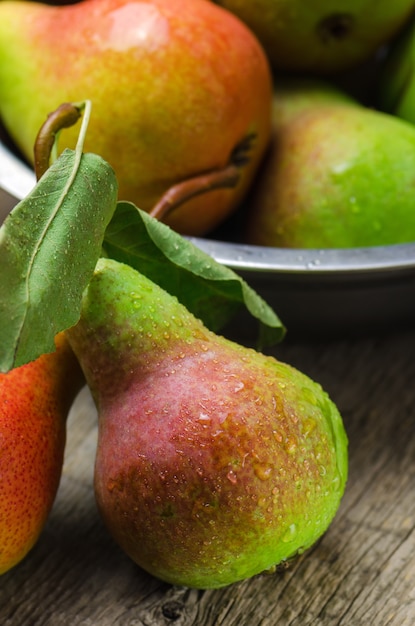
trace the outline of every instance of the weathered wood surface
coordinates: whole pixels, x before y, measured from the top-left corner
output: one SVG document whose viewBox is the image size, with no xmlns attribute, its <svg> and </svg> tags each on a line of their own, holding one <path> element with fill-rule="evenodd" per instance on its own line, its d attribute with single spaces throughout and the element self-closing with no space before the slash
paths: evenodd
<svg viewBox="0 0 415 626">
<path fill-rule="evenodd" d="M 205 592 L 172 587 L 158 581 L 136 567 L 109 538 L 96 512 L 92 488 L 93 461 L 96 442 L 96 417 L 86 391 L 81 393 L 68 421 L 68 446 L 61 485 L 52 514 L 39 542 L 27 558 L 0 580 L 0 623 L 4 626 L 113 626 L 279 626 L 336 625 L 413 626 L 415 622 L 415 330 L 382 337 L 312 343 L 285 342 L 274 351 L 276 355 L 305 371 L 325 387 L 342 412 L 350 440 L 350 476 L 346 493 L 338 514 L 329 530 L 313 549 L 287 570 L 270 576 L 262 576 L 223 589 Z"/>
</svg>

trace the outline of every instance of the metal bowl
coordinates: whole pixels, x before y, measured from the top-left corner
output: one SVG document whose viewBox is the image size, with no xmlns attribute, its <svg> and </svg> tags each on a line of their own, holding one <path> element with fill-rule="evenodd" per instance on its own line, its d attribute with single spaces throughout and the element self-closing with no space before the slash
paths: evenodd
<svg viewBox="0 0 415 626">
<path fill-rule="evenodd" d="M 268 248 L 242 244 L 210 238 L 191 238 L 194 244 L 220 262 L 236 271 L 272 306 L 288 329 L 288 336 L 317 337 L 346 337 L 364 333 L 371 334 L 390 331 L 397 328 L 413 326 L 415 322 L 415 243 L 365 248 L 308 250 Z M 0 223 L 13 206 L 27 194 L 35 183 L 34 173 L 5 144 L 0 142 Z M 242 314 L 239 325 L 244 325 L 248 337 L 250 335 L 252 322 Z"/>
<path fill-rule="evenodd" d="M 362 334 L 376 334 L 415 325 L 415 243 L 368 248 L 303 250 L 268 248 L 194 238 L 194 243 L 219 261 L 235 270 L 271 304 L 288 329 L 289 336 L 314 337 L 347 337 Z"/>
</svg>

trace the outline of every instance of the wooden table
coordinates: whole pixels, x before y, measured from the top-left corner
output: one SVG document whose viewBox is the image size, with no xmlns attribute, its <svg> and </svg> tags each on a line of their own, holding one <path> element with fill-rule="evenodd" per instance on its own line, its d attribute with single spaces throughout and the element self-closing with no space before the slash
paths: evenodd
<svg viewBox="0 0 415 626">
<path fill-rule="evenodd" d="M 110 539 L 97 514 L 92 489 L 93 464 L 96 441 L 96 415 L 86 390 L 82 391 L 69 417 L 66 459 L 59 493 L 48 523 L 37 545 L 22 563 L 0 579 L 0 625 L 5 626 L 167 626 L 305 626 L 309 625 L 386 626 L 413 626 L 415 622 L 415 329 L 376 337 L 307 342 L 287 339 L 272 352 L 280 358 L 294 365 L 321 383 L 337 404 L 343 416 L 350 440 L 350 477 L 341 508 L 327 533 L 311 550 L 287 570 L 212 591 L 199 591 L 173 587 L 158 581 L 135 566 Z"/>
</svg>

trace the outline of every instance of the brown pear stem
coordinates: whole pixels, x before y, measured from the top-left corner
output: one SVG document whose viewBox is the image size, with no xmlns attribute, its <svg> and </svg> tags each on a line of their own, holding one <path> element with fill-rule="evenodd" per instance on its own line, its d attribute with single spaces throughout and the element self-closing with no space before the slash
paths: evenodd
<svg viewBox="0 0 415 626">
<path fill-rule="evenodd" d="M 153 207 L 149 213 L 153 217 L 161 221 L 175 209 L 194 197 L 216 189 L 233 188 L 237 185 L 240 179 L 243 166 L 250 161 L 250 152 L 255 135 L 250 134 L 245 136 L 241 142 L 239 142 L 232 152 L 229 161 L 223 168 L 212 170 L 185 180 L 170 187 Z"/>
<path fill-rule="evenodd" d="M 194 197 L 215 189 L 224 188 L 234 188 L 239 181 L 241 172 L 237 166 L 231 164 L 220 170 L 213 171 L 188 179 L 170 187 L 152 209 L 150 213 L 151 216 L 161 221 L 174 209 L 178 207 Z"/>
<path fill-rule="evenodd" d="M 49 114 L 45 122 L 40 129 L 36 138 L 34 148 L 34 168 L 37 180 L 44 174 L 49 167 L 52 152 L 56 144 L 59 133 L 62 129 L 71 127 L 78 121 L 82 113 L 82 106 L 71 103 L 62 103 L 56 110 Z"/>
</svg>

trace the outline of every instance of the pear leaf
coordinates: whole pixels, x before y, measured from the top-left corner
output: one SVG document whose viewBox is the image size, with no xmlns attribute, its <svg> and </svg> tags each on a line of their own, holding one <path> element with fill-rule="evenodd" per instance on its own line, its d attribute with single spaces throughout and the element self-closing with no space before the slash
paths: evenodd
<svg viewBox="0 0 415 626">
<path fill-rule="evenodd" d="M 75 324 L 79 318 L 82 294 L 90 279 L 102 250 L 102 244 L 106 228 L 114 212 L 117 200 L 118 186 L 115 175 L 110 165 L 96 154 L 83 154 L 67 149 L 60 156 L 49 168 L 26 198 L 16 205 L 0 228 L 0 371 L 4 372 L 35 359 L 41 354 L 55 350 L 54 338 L 57 333 Z"/>
<path fill-rule="evenodd" d="M 258 345 L 261 347 L 281 341 L 285 333 L 285 328 L 276 314 L 246 282 L 232 270 L 218 262 L 166 225 L 155 219 L 129 202 L 118 202 L 112 219 L 105 234 L 104 245 L 105 253 L 110 257 L 133 267 L 173 295 L 212 330 L 217 331 L 229 321 L 239 307 L 244 305 L 252 316 L 259 321 L 259 334 Z"/>
</svg>

